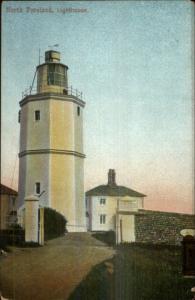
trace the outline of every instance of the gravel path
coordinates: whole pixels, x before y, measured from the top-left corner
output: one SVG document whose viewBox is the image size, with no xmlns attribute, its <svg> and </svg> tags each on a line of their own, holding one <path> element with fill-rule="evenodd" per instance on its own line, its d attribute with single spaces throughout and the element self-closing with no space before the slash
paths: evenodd
<svg viewBox="0 0 195 300">
<path fill-rule="evenodd" d="M 114 250 L 91 236 L 90 233 L 68 233 L 66 236 L 47 242 L 44 247 L 34 248 L 12 248 L 12 253 L 9 253 L 7 257 L 1 258 L 0 263 L 0 290 L 4 297 L 8 297 L 15 300 L 46 300 L 44 299 L 55 300 L 68 299 L 69 295 L 86 276 L 90 272 L 91 268 L 105 260 L 109 259 L 115 254 Z"/>
</svg>

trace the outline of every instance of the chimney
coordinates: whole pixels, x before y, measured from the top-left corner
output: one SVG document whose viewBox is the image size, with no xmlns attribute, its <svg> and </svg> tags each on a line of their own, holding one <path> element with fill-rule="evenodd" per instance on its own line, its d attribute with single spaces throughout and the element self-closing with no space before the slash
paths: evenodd
<svg viewBox="0 0 195 300">
<path fill-rule="evenodd" d="M 111 186 L 116 186 L 116 184 L 115 180 L 116 174 L 114 169 L 109 169 L 108 176 L 108 185 Z"/>
</svg>

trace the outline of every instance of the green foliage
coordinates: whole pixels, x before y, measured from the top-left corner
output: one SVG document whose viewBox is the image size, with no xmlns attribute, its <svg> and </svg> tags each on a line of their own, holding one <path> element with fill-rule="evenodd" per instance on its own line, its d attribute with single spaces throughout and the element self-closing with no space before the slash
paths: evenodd
<svg viewBox="0 0 195 300">
<path fill-rule="evenodd" d="M 113 267 L 114 272 L 110 273 L 105 263 L 95 266 L 86 278 L 71 295 L 69 300 L 124 300 L 179 300 L 188 300 L 192 298 L 191 292 L 190 291 L 192 286 L 194 286 L 194 279 L 186 278 L 182 276 L 182 247 L 168 247 L 156 245 L 143 245 L 130 244 L 117 247 L 117 253 L 109 262 Z"/>
<path fill-rule="evenodd" d="M 5 248 L 9 245 L 15 245 L 19 246 L 20 245 L 24 242 L 25 236 L 25 231 L 18 225 L 14 225 L 8 229 L 2 230 L 0 230 L 0 248 L 3 249 L 7 249 Z"/>
<path fill-rule="evenodd" d="M 40 243 L 34 242 L 30 241 L 32 242 L 24 242 L 19 245 L 24 248 L 30 247 L 31 248 L 42 247 L 38 244 Z"/>
<path fill-rule="evenodd" d="M 24 229 L 20 226 L 22 225 L 15 223 L 17 224 L 11 224 L 9 227 L 9 229 L 12 229 L 16 231 L 18 230 L 22 230 Z"/>
<path fill-rule="evenodd" d="M 63 215 L 52 209 L 47 207 L 45 207 L 44 210 L 44 232 L 45 240 L 48 240 L 60 236 L 64 235 L 64 234 L 66 230 L 66 224 L 67 222 Z"/>
</svg>

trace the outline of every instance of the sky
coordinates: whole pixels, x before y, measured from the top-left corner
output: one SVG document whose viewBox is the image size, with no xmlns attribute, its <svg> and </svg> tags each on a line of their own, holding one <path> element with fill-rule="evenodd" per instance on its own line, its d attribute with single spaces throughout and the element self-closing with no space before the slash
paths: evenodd
<svg viewBox="0 0 195 300">
<path fill-rule="evenodd" d="M 157 210 L 194 213 L 194 164 L 193 155 L 194 145 L 193 136 L 194 130 L 193 125 L 194 121 L 193 110 L 194 103 L 193 92 L 193 45 L 194 7 L 191 1 L 178 0 L 174 1 L 57 1 L 4 1 L 2 8 L 2 75 L 1 128 L 1 182 L 17 190 L 18 178 L 19 124 L 18 119 L 19 102 L 22 98 L 22 92 L 31 85 L 36 67 L 39 62 L 39 48 L 41 52 L 41 62 L 43 62 L 45 51 L 49 50 L 51 45 L 60 44 L 56 50 L 61 51 L 61 61 L 69 66 L 69 84 L 83 92 L 86 105 L 84 112 L 84 151 L 86 155 L 85 164 L 85 190 L 107 183 L 107 173 L 109 168 L 115 169 L 117 183 L 131 188 L 147 195 L 144 208 Z M 68 8 L 78 9 L 83 12 L 64 12 Z"/>
</svg>

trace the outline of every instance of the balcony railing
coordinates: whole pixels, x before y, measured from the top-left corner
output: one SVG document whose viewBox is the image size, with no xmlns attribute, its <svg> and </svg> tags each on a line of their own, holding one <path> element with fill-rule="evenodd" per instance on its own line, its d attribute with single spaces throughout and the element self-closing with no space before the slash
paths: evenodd
<svg viewBox="0 0 195 300">
<path fill-rule="evenodd" d="M 83 100 L 83 93 L 76 89 L 75 89 L 71 86 L 67 88 L 62 89 L 64 88 L 61 85 L 61 91 L 58 91 L 58 94 L 62 94 L 71 95 L 75 96 L 80 99 Z M 30 87 L 26 89 L 22 92 L 22 98 L 23 98 L 29 95 L 33 95 L 37 94 L 37 88 L 32 88 Z"/>
<path fill-rule="evenodd" d="M 120 211 L 126 211 L 130 212 L 133 211 L 137 211 L 138 209 L 137 201 L 130 201 L 120 200 L 119 199 L 118 204 L 117 210 Z"/>
</svg>

